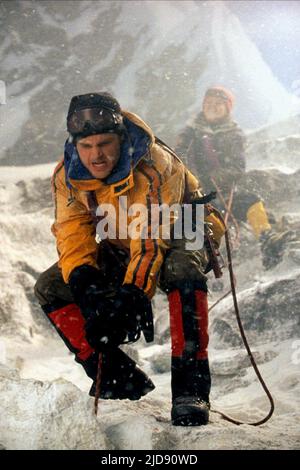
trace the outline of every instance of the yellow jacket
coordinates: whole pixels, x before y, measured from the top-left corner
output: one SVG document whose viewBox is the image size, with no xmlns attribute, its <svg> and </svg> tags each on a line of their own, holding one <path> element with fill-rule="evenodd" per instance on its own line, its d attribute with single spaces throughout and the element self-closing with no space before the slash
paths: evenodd
<svg viewBox="0 0 300 470">
<path fill-rule="evenodd" d="M 146 238 L 132 239 L 128 236 L 118 237 L 119 205 L 119 196 L 126 196 L 128 207 L 134 203 L 140 203 L 146 206 L 165 203 L 169 205 L 183 202 L 186 186 L 189 192 L 195 192 L 199 187 L 198 181 L 187 169 L 171 150 L 156 140 L 150 128 L 136 115 L 123 110 L 124 122 L 127 128 L 133 154 L 120 157 L 116 170 L 106 182 L 93 178 L 81 163 L 75 148 L 70 142 L 66 144 L 65 155 L 55 169 L 52 181 L 55 206 L 55 221 L 52 227 L 52 231 L 56 238 L 60 266 L 64 280 L 67 284 L 71 272 L 78 266 L 85 264 L 97 267 L 98 244 L 95 238 L 96 232 L 95 221 L 91 209 L 90 198 L 92 194 L 96 204 L 112 204 L 116 212 L 116 239 L 109 238 L 110 242 L 130 251 L 130 260 L 123 283 L 132 283 L 145 291 L 149 298 L 154 295 L 157 279 L 164 255 L 169 246 L 167 240 Z M 219 241 L 225 229 L 215 215 L 211 214 L 207 217 L 213 224 L 214 237 Z M 134 220 L 132 216 L 127 218 L 128 225 Z M 130 167 L 124 168 L 129 161 Z"/>
</svg>

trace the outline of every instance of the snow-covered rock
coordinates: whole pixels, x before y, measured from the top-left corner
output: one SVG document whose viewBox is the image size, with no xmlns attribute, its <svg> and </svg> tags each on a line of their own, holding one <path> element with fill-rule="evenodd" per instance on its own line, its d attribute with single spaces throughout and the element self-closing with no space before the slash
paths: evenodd
<svg viewBox="0 0 300 470">
<path fill-rule="evenodd" d="M 46 450 L 63 449 L 61 450 L 80 449 L 87 450 L 107 448 L 106 440 L 100 423 L 93 414 L 92 399 L 83 394 L 76 386 L 62 379 L 52 382 L 44 382 L 36 380 L 22 380 L 16 371 L 0 366 L 1 419 L 0 428 L 0 442 L 7 449 Z"/>
<path fill-rule="evenodd" d="M 238 297 L 241 318 L 251 344 L 260 344 L 272 341 L 279 341 L 299 337 L 300 329 L 299 304 L 300 302 L 300 277 L 298 272 L 295 277 L 289 278 L 289 276 L 269 282 L 262 282 L 248 289 L 242 291 Z M 233 307 L 229 305 L 229 301 L 232 305 L 232 300 L 228 299 L 226 306 L 219 304 L 215 309 L 211 325 L 211 329 L 216 347 L 224 348 L 229 346 L 234 347 L 241 347 L 241 340 L 236 321 Z M 226 315 L 223 314 L 225 309 Z"/>
<path fill-rule="evenodd" d="M 99 400 L 98 417 L 94 417 L 94 401 L 72 384 L 62 379 L 51 382 L 20 379 L 17 372 L 0 366 L 0 409 L 2 418 L 0 425 L 0 445 L 2 449 L 17 450 L 25 449 L 30 450 L 101 450 L 105 449 L 128 450 L 169 450 L 180 449 L 203 450 L 226 449 L 299 449 L 299 431 L 293 404 L 288 402 L 284 403 L 283 396 L 288 394 L 299 382 L 290 376 L 289 383 L 285 382 L 285 386 L 278 404 L 279 411 L 272 420 L 260 428 L 244 425 L 238 427 L 221 419 L 219 415 L 212 412 L 209 426 L 190 428 L 180 428 L 172 427 L 169 422 L 169 403 L 163 395 L 159 398 L 144 398 L 138 402 Z M 266 407 L 265 401 L 256 397 L 251 399 L 249 395 L 246 412 L 241 413 L 242 406 L 231 407 L 230 413 L 245 420 L 258 419 L 262 414 L 262 408 Z"/>
<path fill-rule="evenodd" d="M 288 119 L 282 120 L 279 123 L 263 127 L 255 131 L 248 133 L 247 166 L 249 170 L 254 169 L 263 170 L 273 168 L 285 173 L 291 173 L 300 170 L 300 115 L 298 114 Z"/>
</svg>

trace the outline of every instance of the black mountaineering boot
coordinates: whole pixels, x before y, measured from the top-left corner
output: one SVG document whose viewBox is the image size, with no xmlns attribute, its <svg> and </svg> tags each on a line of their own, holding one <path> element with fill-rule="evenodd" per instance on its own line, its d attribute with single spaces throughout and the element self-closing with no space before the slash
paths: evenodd
<svg viewBox="0 0 300 470">
<path fill-rule="evenodd" d="M 265 270 L 269 270 L 273 268 L 283 260 L 283 257 L 289 243 L 296 240 L 296 235 L 294 231 L 290 230 L 284 230 L 280 231 L 278 230 L 273 229 L 263 232 L 260 236 L 260 243 L 262 258 L 262 262 Z"/>
<path fill-rule="evenodd" d="M 209 420 L 209 404 L 201 399 L 195 396 L 184 396 L 184 395 L 174 399 L 173 402 L 171 413 L 172 424 L 176 426 L 189 426 L 206 425 Z"/>
<path fill-rule="evenodd" d="M 137 367 L 136 363 L 121 350 L 118 348 L 103 352 L 100 391 L 100 397 L 104 399 L 121 399 L 138 400 L 143 396 L 152 391 L 155 387 L 151 380 L 142 370 Z M 96 386 L 96 379 L 98 364 L 98 354 L 96 353 L 82 364 L 85 369 L 87 374 L 93 379 L 93 383 L 89 393 L 90 396 L 95 396 Z"/>
<path fill-rule="evenodd" d="M 211 382 L 208 360 L 197 360 L 181 358 L 172 358 L 172 404 L 171 417 L 173 425 L 189 426 L 204 425 L 208 423 L 210 406 L 209 401 L 209 397 Z"/>
</svg>

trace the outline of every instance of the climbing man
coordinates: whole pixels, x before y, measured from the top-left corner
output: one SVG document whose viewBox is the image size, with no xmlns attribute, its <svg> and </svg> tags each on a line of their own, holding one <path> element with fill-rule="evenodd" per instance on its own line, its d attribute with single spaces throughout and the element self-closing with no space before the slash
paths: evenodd
<svg viewBox="0 0 300 470">
<path fill-rule="evenodd" d="M 67 128 L 69 136 L 65 144 L 64 155 L 55 169 L 52 182 L 55 207 L 55 221 L 51 229 L 56 238 L 59 261 L 40 275 L 35 287 L 35 294 L 44 312 L 78 362 L 93 381 L 90 393 L 94 397 L 99 351 L 102 353 L 100 398 L 109 399 L 124 399 L 137 400 L 155 388 L 152 381 L 119 347 L 122 343 L 137 341 L 142 331 L 147 342 L 153 340 L 153 327 L 151 301 L 157 285 L 167 293 L 169 305 L 172 357 L 171 361 L 172 421 L 174 425 L 206 425 L 209 418 L 209 397 L 211 382 L 207 350 L 208 342 L 207 279 L 204 273 L 208 263 L 207 255 L 202 246 L 195 249 L 186 249 L 186 239 L 169 239 L 151 235 L 151 207 L 189 203 L 202 196 L 198 181 L 170 148 L 157 139 L 147 124 L 138 116 L 121 108 L 117 100 L 107 91 L 76 96 L 72 98 L 67 115 Z M 214 245 L 218 245 L 224 232 L 224 226 L 212 209 L 206 211 L 205 220 L 211 224 Z M 127 228 L 139 218 L 130 209 L 136 203 L 147 211 L 134 237 Z M 111 207 L 115 212 L 116 229 L 99 237 L 99 225 L 109 224 L 105 218 Z M 123 210 L 126 197 L 128 210 Z"/>
</svg>

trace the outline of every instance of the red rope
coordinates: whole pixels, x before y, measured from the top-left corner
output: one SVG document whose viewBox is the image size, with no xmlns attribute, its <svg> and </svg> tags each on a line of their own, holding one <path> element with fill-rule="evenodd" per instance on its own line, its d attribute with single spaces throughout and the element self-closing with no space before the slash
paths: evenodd
<svg viewBox="0 0 300 470">
<path fill-rule="evenodd" d="M 97 375 L 96 380 L 96 389 L 95 393 L 94 410 L 96 416 L 97 416 L 98 410 L 98 403 L 100 395 L 101 384 L 101 380 L 102 362 L 102 352 L 99 352 L 98 363 Z"/>
<path fill-rule="evenodd" d="M 236 317 L 241 336 L 248 355 L 250 359 L 253 368 L 259 381 L 261 384 L 269 400 L 270 404 L 270 409 L 268 413 L 265 417 L 258 421 L 254 422 L 246 422 L 240 421 L 225 414 L 217 410 L 210 410 L 213 412 L 217 413 L 222 416 L 222 418 L 237 425 L 246 424 L 254 426 L 258 426 L 265 423 L 270 419 L 273 414 L 275 407 L 273 398 L 264 380 L 261 375 L 254 358 L 246 337 L 240 316 L 235 286 L 235 278 L 232 265 L 232 260 L 229 235 L 228 229 L 226 229 L 225 234 L 226 249 L 227 253 L 228 263 L 228 267 L 230 278 L 231 289 Z M 220 219 L 224 222 L 222 215 L 218 211 L 217 213 Z M 210 310 L 214 307 L 215 303 Z"/>
</svg>

